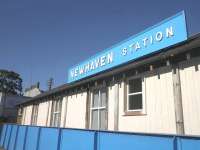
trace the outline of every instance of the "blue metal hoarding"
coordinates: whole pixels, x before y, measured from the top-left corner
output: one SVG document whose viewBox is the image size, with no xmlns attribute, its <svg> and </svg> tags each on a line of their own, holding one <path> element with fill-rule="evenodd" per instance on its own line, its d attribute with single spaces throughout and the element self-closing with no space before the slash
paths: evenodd
<svg viewBox="0 0 200 150">
<path fill-rule="evenodd" d="M 154 26 L 149 28 L 142 32 L 133 36 L 126 40 L 121 42 L 118 44 L 101 52 L 87 60 L 69 69 L 68 74 L 68 83 L 70 83 L 96 74 L 100 72 L 105 71 L 118 66 L 135 60 L 142 57 L 159 51 L 162 49 L 178 43 L 187 40 L 187 31 L 186 26 L 185 15 L 184 11 L 183 11 L 159 23 Z"/>
<path fill-rule="evenodd" d="M 58 128 L 38 127 L 18 125 L 14 125 L 4 124 L 2 133 L 0 137 L 0 146 L 8 150 L 123 150 L 159 150 L 200 150 L 200 136 L 187 136 L 169 135 L 155 134 L 133 133 L 120 132 L 106 131 L 100 131 L 90 130 L 76 129 Z"/>
</svg>

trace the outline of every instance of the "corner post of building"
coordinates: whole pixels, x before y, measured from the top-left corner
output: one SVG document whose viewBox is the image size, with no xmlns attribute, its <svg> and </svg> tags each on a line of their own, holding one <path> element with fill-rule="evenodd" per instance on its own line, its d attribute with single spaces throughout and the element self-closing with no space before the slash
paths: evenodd
<svg viewBox="0 0 200 150">
<path fill-rule="evenodd" d="M 180 77 L 179 66 L 177 64 L 173 64 L 175 65 L 172 65 L 172 77 L 173 83 L 174 99 L 175 116 L 176 126 L 176 130 L 177 134 L 183 135 L 185 134 L 184 127 L 183 110 L 182 101 L 182 97 L 181 86 Z"/>
<path fill-rule="evenodd" d="M 87 93 L 86 102 L 86 108 L 85 121 L 85 128 L 88 129 L 90 128 L 90 97 L 91 91 L 90 90 L 90 86 L 89 83 L 86 89 Z"/>
<path fill-rule="evenodd" d="M 46 124 L 45 122 L 46 126 L 48 126 L 49 117 L 50 109 L 51 105 L 50 107 L 50 101 L 48 101 L 47 116 L 46 119 Z"/>
<path fill-rule="evenodd" d="M 64 116 L 63 127 L 66 127 L 67 116 L 68 102 L 68 96 L 66 96 L 65 101 L 65 105 Z"/>
<path fill-rule="evenodd" d="M 118 127 L 119 117 L 119 83 L 117 82 L 115 82 L 115 88 L 114 103 L 114 130 L 117 131 L 118 131 Z"/>
</svg>

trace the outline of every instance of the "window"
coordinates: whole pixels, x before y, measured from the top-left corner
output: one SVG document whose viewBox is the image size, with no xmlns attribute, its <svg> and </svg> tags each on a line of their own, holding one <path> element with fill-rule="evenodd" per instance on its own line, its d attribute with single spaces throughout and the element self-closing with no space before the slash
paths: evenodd
<svg viewBox="0 0 200 150">
<path fill-rule="evenodd" d="M 129 114 L 135 115 L 144 113 L 144 105 L 145 107 L 144 100 L 144 82 L 142 78 L 131 78 L 127 80 L 127 94 L 125 110 L 126 113 Z"/>
<path fill-rule="evenodd" d="M 103 89 L 94 90 L 92 95 L 91 112 L 91 127 L 92 129 L 101 130 L 106 130 L 107 128 L 107 95 L 106 88 L 101 88 Z"/>
<path fill-rule="evenodd" d="M 22 116 L 23 114 L 23 108 L 21 106 L 18 110 L 18 116 Z"/>
<path fill-rule="evenodd" d="M 17 121 L 18 124 L 22 124 L 23 123 L 22 120 L 23 112 L 23 108 L 21 106 L 18 110 L 18 114 Z"/>
<path fill-rule="evenodd" d="M 62 100 L 60 99 L 56 100 L 55 99 L 52 103 L 52 109 L 51 113 L 52 111 L 51 116 L 51 126 L 55 127 L 59 127 L 60 125 L 61 114 Z"/>
<path fill-rule="evenodd" d="M 38 109 L 39 104 L 38 106 L 38 104 L 34 104 L 32 108 L 32 112 L 31 121 L 31 125 L 37 125 Z"/>
</svg>

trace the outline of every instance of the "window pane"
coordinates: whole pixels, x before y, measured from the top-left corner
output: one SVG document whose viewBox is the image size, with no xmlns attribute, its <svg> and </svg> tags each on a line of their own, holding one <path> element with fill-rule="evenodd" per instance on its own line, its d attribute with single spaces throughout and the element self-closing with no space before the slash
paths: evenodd
<svg viewBox="0 0 200 150">
<path fill-rule="evenodd" d="M 142 94 L 137 94 L 139 95 L 130 95 L 129 98 L 129 110 L 142 109 Z"/>
<path fill-rule="evenodd" d="M 60 123 L 60 116 L 59 118 L 60 114 L 59 113 L 57 114 L 55 114 L 55 127 L 59 127 Z"/>
<path fill-rule="evenodd" d="M 135 79 L 129 80 L 129 93 L 143 92 L 142 91 L 142 82 L 141 78 L 139 78 Z"/>
<path fill-rule="evenodd" d="M 36 125 L 37 123 L 38 107 L 40 105 L 33 105 L 32 113 L 31 122 L 32 125 Z"/>
<path fill-rule="evenodd" d="M 106 106 L 106 89 L 105 88 L 100 91 L 101 93 L 100 106 L 100 107 L 105 106 Z"/>
<path fill-rule="evenodd" d="M 60 112 L 61 110 L 61 100 L 57 100 L 57 105 L 56 112 Z"/>
<path fill-rule="evenodd" d="M 100 129 L 102 130 L 106 130 L 107 123 L 106 120 L 106 110 L 104 109 L 102 110 L 100 110 Z"/>
<path fill-rule="evenodd" d="M 52 108 L 52 112 L 53 112 L 57 109 L 55 108 L 56 106 L 56 101 L 53 101 L 52 105 L 53 107 Z"/>
<path fill-rule="evenodd" d="M 99 91 L 97 90 L 93 92 L 93 107 L 98 107 L 99 93 Z"/>
<path fill-rule="evenodd" d="M 59 111 L 60 101 L 61 100 L 57 100 L 56 103 L 56 112 L 58 112 Z"/>
<path fill-rule="evenodd" d="M 62 106 L 62 100 L 60 100 L 59 103 L 59 112 L 61 112 Z"/>
<path fill-rule="evenodd" d="M 55 103 L 55 107 L 54 112 L 56 112 L 58 108 L 58 101 L 56 99 Z"/>
<path fill-rule="evenodd" d="M 55 114 L 54 117 L 54 121 L 53 126 L 56 126 L 58 120 L 57 119 L 57 114 Z"/>
<path fill-rule="evenodd" d="M 62 100 L 55 100 L 54 102 L 53 100 L 52 107 L 52 112 L 51 117 L 52 115 L 51 120 L 51 126 L 58 127 L 60 126 L 60 118 L 61 112 Z"/>
<path fill-rule="evenodd" d="M 91 128 L 94 129 L 98 129 L 98 110 L 93 110 L 92 113 L 92 121 Z"/>
</svg>

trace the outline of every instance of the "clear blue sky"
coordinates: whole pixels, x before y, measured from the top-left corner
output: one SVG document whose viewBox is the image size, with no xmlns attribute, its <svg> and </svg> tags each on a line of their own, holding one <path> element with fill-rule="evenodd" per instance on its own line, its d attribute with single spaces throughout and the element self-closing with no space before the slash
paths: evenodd
<svg viewBox="0 0 200 150">
<path fill-rule="evenodd" d="M 66 83 L 67 79 L 67 71 L 69 67 L 82 61 L 102 50 L 111 46 L 163 20 L 183 10 L 187 11 L 186 12 L 189 36 L 190 35 L 200 32 L 200 10 L 199 12 L 200 0 L 194 0 L 191 1 L 187 0 L 178 1 L 172 0 L 153 0 L 149 1 L 145 0 L 87 0 L 65 0 L 61 1 L 57 0 L 28 0 L 20 1 L 0 0 L 0 7 L 0 69 L 6 69 L 18 72 L 23 77 L 23 87 L 27 87 L 36 82 L 40 81 L 42 89 L 46 89 L 47 81 L 50 77 L 54 77 L 54 86 L 57 86 Z"/>
</svg>

